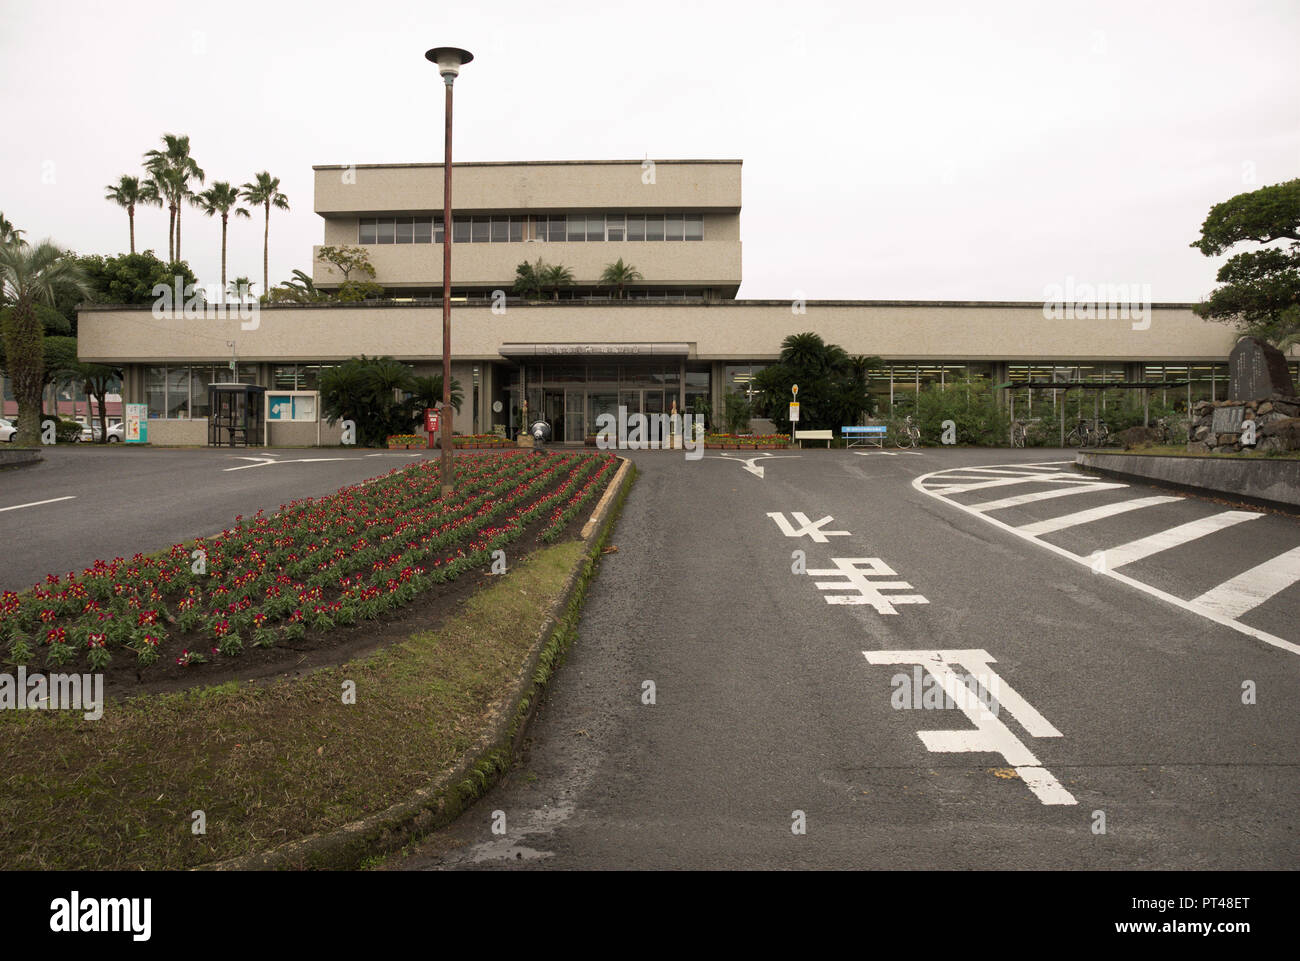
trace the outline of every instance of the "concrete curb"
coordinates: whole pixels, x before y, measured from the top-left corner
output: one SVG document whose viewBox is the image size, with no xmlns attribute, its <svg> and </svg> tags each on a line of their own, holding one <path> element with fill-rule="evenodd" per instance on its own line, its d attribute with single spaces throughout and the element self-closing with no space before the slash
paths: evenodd
<svg viewBox="0 0 1300 961">
<path fill-rule="evenodd" d="M 404 801 L 366 818 L 326 832 L 291 841 L 273 849 L 200 866 L 193 870 L 251 870 L 356 869 L 362 860 L 377 854 L 388 854 L 452 821 L 487 791 L 510 766 L 544 690 L 572 640 L 590 578 L 629 491 L 635 470 L 627 458 L 619 458 L 622 463 L 582 532 L 588 548 L 580 555 L 539 629 L 528 658 L 502 698 L 490 724 L 458 764 Z"/>
<path fill-rule="evenodd" d="M 1249 459 L 1205 456 L 1147 455 L 1080 450 L 1075 457 L 1075 468 L 1098 474 L 1215 496 L 1295 513 L 1300 512 L 1300 459 Z"/>
<path fill-rule="evenodd" d="M 11 449 L 7 445 L 0 449 L 0 469 L 15 467 L 26 466 L 42 462 L 44 459 L 39 450 L 32 448 L 23 448 Z"/>
</svg>

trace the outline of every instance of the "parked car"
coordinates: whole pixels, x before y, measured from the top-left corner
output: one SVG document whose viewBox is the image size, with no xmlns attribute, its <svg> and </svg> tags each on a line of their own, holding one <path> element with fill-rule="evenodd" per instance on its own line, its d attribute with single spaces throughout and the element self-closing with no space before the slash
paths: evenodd
<svg viewBox="0 0 1300 961">
<path fill-rule="evenodd" d="M 88 424 L 79 420 L 82 427 L 78 442 L 98 442 L 101 436 L 101 430 L 100 423 L 96 420 Z M 109 425 L 107 441 L 111 443 L 124 441 L 124 425 L 121 421 Z"/>
<path fill-rule="evenodd" d="M 17 428 L 8 420 L 0 418 L 0 442 L 12 443 L 17 432 Z"/>
</svg>

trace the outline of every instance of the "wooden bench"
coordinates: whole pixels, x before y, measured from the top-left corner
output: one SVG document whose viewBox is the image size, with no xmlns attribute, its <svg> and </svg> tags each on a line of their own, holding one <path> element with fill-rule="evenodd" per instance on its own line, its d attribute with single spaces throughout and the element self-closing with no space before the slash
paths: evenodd
<svg viewBox="0 0 1300 961">
<path fill-rule="evenodd" d="M 823 440 L 827 442 L 828 449 L 833 438 L 833 432 L 829 429 L 822 430 L 794 430 L 794 437 L 800 449 L 802 448 L 802 440 Z"/>
<path fill-rule="evenodd" d="M 848 441 L 847 447 L 863 446 L 871 444 L 883 449 L 887 431 L 887 425 L 856 425 L 841 427 L 841 436 Z"/>
</svg>

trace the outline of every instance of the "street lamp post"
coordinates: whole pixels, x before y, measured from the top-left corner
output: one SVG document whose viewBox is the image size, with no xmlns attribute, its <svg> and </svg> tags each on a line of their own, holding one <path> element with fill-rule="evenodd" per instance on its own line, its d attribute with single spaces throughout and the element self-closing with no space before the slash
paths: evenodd
<svg viewBox="0 0 1300 961">
<path fill-rule="evenodd" d="M 443 217 L 444 223 L 443 256 L 442 359 L 443 395 L 440 415 L 441 449 L 440 474 L 441 494 L 444 499 L 452 492 L 454 485 L 454 472 L 452 454 L 452 423 L 450 354 L 451 350 L 451 307 L 450 284 L 452 234 L 452 142 L 453 84 L 461 66 L 472 61 L 473 55 L 466 50 L 452 47 L 439 47 L 428 50 L 425 55 L 426 59 L 436 64 L 445 84 L 445 141 Z"/>
</svg>

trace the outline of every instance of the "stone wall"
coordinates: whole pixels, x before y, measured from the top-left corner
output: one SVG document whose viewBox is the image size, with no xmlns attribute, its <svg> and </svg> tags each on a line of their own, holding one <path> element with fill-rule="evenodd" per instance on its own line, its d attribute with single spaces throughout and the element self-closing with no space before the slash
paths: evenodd
<svg viewBox="0 0 1300 961">
<path fill-rule="evenodd" d="M 1281 451 L 1300 450 L 1300 398 L 1276 394 L 1264 400 L 1201 402 L 1194 404 L 1188 451 L 1196 453 L 1225 453 L 1242 451 L 1242 423 L 1253 419 L 1256 426 L 1256 445 L 1243 449 L 1261 451 Z"/>
</svg>

